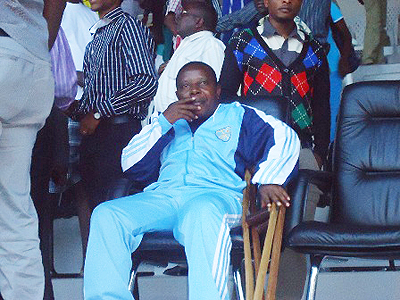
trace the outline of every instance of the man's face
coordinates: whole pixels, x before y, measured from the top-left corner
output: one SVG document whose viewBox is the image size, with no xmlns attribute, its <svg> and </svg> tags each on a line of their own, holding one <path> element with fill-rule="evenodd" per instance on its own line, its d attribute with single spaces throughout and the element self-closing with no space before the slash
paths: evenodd
<svg viewBox="0 0 400 300">
<path fill-rule="evenodd" d="M 121 0 L 89 0 L 91 7 L 92 10 L 98 12 L 101 19 L 105 14 L 113 10 L 121 4 Z"/>
<path fill-rule="evenodd" d="M 267 10 L 264 4 L 264 0 L 254 0 L 254 3 L 259 13 L 264 14 L 268 11 Z"/>
<path fill-rule="evenodd" d="M 296 17 L 300 10 L 302 4 L 302 0 L 264 0 L 264 3 L 268 10 L 270 17 L 280 22 L 284 22 L 291 21 Z"/>
<path fill-rule="evenodd" d="M 205 120 L 213 114 L 219 104 L 219 98 L 221 89 L 212 73 L 208 70 L 206 66 L 200 66 L 191 66 L 181 72 L 177 80 L 177 90 L 176 94 L 179 100 L 192 99 L 194 104 L 201 107 L 196 113 L 200 120 Z"/>
<path fill-rule="evenodd" d="M 183 38 L 184 38 L 196 32 L 196 25 L 197 23 L 201 18 L 196 10 L 190 7 L 190 4 L 187 4 L 184 10 L 180 14 L 176 16 L 177 27 L 177 33 Z"/>
</svg>

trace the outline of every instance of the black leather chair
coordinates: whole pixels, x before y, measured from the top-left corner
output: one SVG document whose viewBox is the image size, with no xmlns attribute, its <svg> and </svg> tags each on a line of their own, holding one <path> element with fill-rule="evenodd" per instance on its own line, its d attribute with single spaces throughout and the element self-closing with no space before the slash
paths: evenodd
<svg viewBox="0 0 400 300">
<path fill-rule="evenodd" d="M 343 92 L 333 153 L 333 172 L 300 172 L 298 179 L 299 184 L 291 199 L 297 202 L 306 198 L 308 183 L 312 182 L 331 195 L 329 224 L 313 221 L 301 223 L 290 232 L 288 239 L 288 246 L 302 253 L 309 254 L 311 259 L 307 292 L 307 300 L 315 299 L 317 278 L 322 260 L 328 256 L 353 257 L 390 260 L 388 269 L 395 270 L 394 259 L 400 258 L 400 81 L 387 82 L 362 82 L 347 86 Z M 302 205 L 299 211 L 297 222 L 301 220 Z"/>
<path fill-rule="evenodd" d="M 138 267 L 144 262 L 166 267 L 170 263 L 182 263 L 186 262 L 186 258 L 183 246 L 178 243 L 174 238 L 172 232 L 167 231 L 165 232 L 162 231 L 158 232 L 151 232 L 145 234 L 139 248 L 132 254 L 132 272 L 129 287 L 133 294 L 136 300 L 139 300 L 138 279 Z M 243 103 L 257 108 L 285 122 L 288 120 L 288 107 L 289 103 L 285 98 L 278 96 L 253 96 L 248 98 L 235 97 L 231 97 L 229 101 L 239 101 Z M 244 288 L 242 288 L 244 283 L 241 272 L 243 257 L 243 244 L 242 229 L 240 225 L 231 229 L 232 248 L 231 253 L 231 263 L 235 288 L 237 299 L 244 300 Z M 115 187 L 112 190 L 109 199 L 113 199 L 125 196 L 140 191 L 140 187 L 138 188 L 136 183 L 128 179 L 123 179 L 115 183 Z M 289 209 L 286 219 L 291 219 L 291 214 Z"/>
</svg>

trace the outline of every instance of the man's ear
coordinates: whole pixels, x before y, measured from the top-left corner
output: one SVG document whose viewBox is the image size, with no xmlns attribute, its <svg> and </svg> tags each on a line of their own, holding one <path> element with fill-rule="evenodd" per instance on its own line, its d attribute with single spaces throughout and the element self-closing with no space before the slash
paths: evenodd
<svg viewBox="0 0 400 300">
<path fill-rule="evenodd" d="M 219 83 L 217 83 L 216 91 L 217 97 L 217 99 L 220 99 L 221 91 L 221 84 Z"/>
<path fill-rule="evenodd" d="M 196 29 L 203 29 L 204 27 L 204 18 L 201 17 L 200 16 L 196 22 Z"/>
<path fill-rule="evenodd" d="M 264 0 L 264 5 L 267 9 L 268 7 L 269 0 Z"/>
</svg>

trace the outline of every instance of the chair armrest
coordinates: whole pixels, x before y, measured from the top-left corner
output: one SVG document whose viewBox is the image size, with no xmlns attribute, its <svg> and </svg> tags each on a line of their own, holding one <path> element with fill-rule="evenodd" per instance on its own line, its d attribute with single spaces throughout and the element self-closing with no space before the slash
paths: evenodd
<svg viewBox="0 0 400 300">
<path fill-rule="evenodd" d="M 332 173 L 324 171 L 318 171 L 301 169 L 296 176 L 294 176 L 288 184 L 287 187 L 288 192 L 291 198 L 291 207 L 287 211 L 287 213 L 284 231 L 284 237 L 296 226 L 303 221 L 306 199 L 307 201 L 308 189 L 309 184 L 314 184 L 325 194 L 330 192 L 331 190 L 333 175 Z"/>
</svg>

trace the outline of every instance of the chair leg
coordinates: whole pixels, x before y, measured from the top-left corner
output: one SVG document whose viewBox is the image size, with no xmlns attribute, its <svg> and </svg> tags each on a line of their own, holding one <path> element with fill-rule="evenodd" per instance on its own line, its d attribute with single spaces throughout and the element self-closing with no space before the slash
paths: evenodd
<svg viewBox="0 0 400 300">
<path fill-rule="evenodd" d="M 311 263 L 308 280 L 307 291 L 306 300 L 313 300 L 315 299 L 317 283 L 317 278 L 319 273 L 319 269 L 324 257 L 323 255 L 312 255 L 311 253 L 310 257 L 310 261 Z"/>
<path fill-rule="evenodd" d="M 132 265 L 131 277 L 129 283 L 128 288 L 131 292 L 135 300 L 139 300 L 138 279 L 138 275 L 137 277 L 138 271 L 139 266 L 141 261 L 133 260 Z"/>
<path fill-rule="evenodd" d="M 238 268 L 233 269 L 233 279 L 235 288 L 236 298 L 238 300 L 245 300 L 244 291 L 242 283 L 242 278 L 240 270 L 240 267 Z"/>
</svg>

